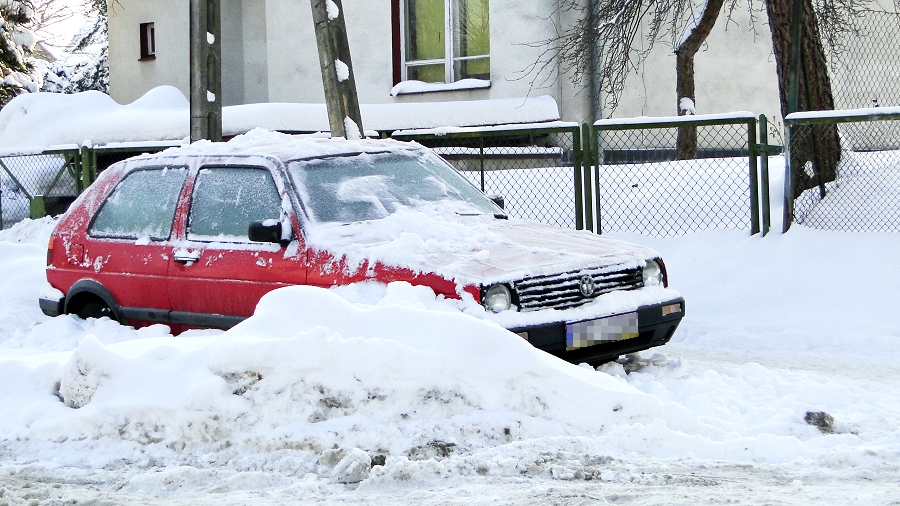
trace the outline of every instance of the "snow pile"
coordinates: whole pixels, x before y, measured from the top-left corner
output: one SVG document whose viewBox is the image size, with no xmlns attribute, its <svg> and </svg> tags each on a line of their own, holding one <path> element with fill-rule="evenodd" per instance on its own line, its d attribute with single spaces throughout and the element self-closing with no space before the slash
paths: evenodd
<svg viewBox="0 0 900 506">
<path fill-rule="evenodd" d="M 678 431 L 702 432 L 691 413 L 641 393 L 609 376 L 568 364 L 537 351 L 520 338 L 495 325 L 463 315 L 424 289 L 400 283 L 388 286 L 385 298 L 375 305 L 352 304 L 334 292 L 312 287 L 291 287 L 272 292 L 263 298 L 254 316 L 227 332 L 192 332 L 177 338 L 159 333 L 159 326 L 137 331 L 111 332 L 131 335 L 127 340 L 83 336 L 71 353 L 43 350 L 35 334 L 60 336 L 75 318 L 64 315 L 30 329 L 30 348 L 7 348 L 0 370 L 0 384 L 16 387 L 2 390 L 0 401 L 10 415 L 0 421 L 0 434 L 6 442 L 16 438 L 23 447 L 53 445 L 66 454 L 66 465 L 93 466 L 108 459 L 108 445 L 142 446 L 146 457 L 173 464 L 189 455 L 254 455 L 300 448 L 292 464 L 321 474 L 314 462 L 329 448 L 359 449 L 414 461 L 439 442 L 446 448 L 474 449 L 551 434 L 603 434 L 620 425 L 657 425 Z M 97 335 L 110 334 L 110 321 L 93 322 Z M 343 474 L 353 476 L 352 465 Z"/>
<path fill-rule="evenodd" d="M 10 488 L 24 475 L 90 485 L 95 494 L 136 493 L 142 500 L 197 500 L 215 491 L 214 500 L 244 504 L 252 494 L 292 503 L 298 499 L 375 502 L 384 495 L 429 492 L 426 500 L 390 495 L 397 502 L 445 503 L 460 490 L 478 490 L 488 503 L 504 484 L 525 501 L 559 489 L 565 498 L 583 492 L 608 497 L 624 489 L 638 497 L 656 494 L 667 505 L 671 494 L 722 493 L 764 497 L 779 492 L 798 499 L 789 505 L 813 502 L 833 485 L 837 504 L 852 502 L 848 489 L 872 503 L 896 500 L 897 461 L 900 456 L 899 328 L 894 313 L 900 266 L 883 260 L 900 246 L 897 234 L 845 234 L 794 227 L 788 234 L 747 237 L 744 231 L 707 231 L 677 238 L 639 238 L 664 254 L 672 281 L 688 301 L 688 315 L 671 344 L 596 370 L 567 364 L 534 350 L 516 336 L 489 322 L 464 315 L 455 304 L 428 289 L 402 284 L 358 284 L 329 290 L 295 286 L 267 294 L 253 317 L 229 331 L 190 331 L 175 338 L 160 324 L 137 331 L 106 320 L 42 317 L 34 302 L 43 285 L 44 248 L 53 220 L 28 221 L 0 233 L 0 472 Z M 833 417 L 833 434 L 806 422 L 817 412 Z M 730 484 L 748 482 L 752 492 L 737 494 Z"/>
<path fill-rule="evenodd" d="M 98 145 L 126 142 L 181 141 L 189 135 L 189 102 L 178 89 L 170 86 L 162 86 L 153 89 L 131 104 L 121 105 L 99 92 L 86 92 L 69 95 L 46 93 L 32 93 L 17 97 L 0 111 L 0 150 L 44 149 L 52 146 L 93 144 Z M 472 126 L 555 121 L 559 119 L 557 104 L 551 96 L 532 98 L 428 103 L 365 104 L 360 107 L 366 129 L 384 131 L 451 126 Z M 262 103 L 223 107 L 223 134 L 229 137 L 259 128 L 289 132 L 317 132 L 330 130 L 325 104 Z M 57 84 L 64 87 L 68 81 L 63 80 Z M 72 73 L 70 80 L 80 77 Z M 86 68 L 72 72 L 83 72 Z"/>
<path fill-rule="evenodd" d="M 0 148 L 8 150 L 38 150 L 56 146 L 87 145 L 104 143 L 167 140 L 184 138 L 189 125 L 187 112 L 189 104 L 180 91 L 173 87 L 163 86 L 152 90 L 134 103 L 123 106 L 118 104 L 107 95 L 95 90 L 72 95 L 49 93 L 33 93 L 18 96 L 0 111 Z"/>
</svg>

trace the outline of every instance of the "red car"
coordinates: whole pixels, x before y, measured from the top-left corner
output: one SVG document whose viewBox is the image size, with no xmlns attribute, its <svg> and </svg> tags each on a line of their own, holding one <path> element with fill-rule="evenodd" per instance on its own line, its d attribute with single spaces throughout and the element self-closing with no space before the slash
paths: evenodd
<svg viewBox="0 0 900 506">
<path fill-rule="evenodd" d="M 263 294 L 286 285 L 334 286 L 366 281 L 385 283 L 403 281 L 432 288 L 437 295 L 456 300 L 469 313 L 499 323 L 545 351 L 575 362 L 599 362 L 668 342 L 684 314 L 684 300 L 667 285 L 664 263 L 653 250 L 597 235 L 508 218 L 502 209 L 472 186 L 446 162 L 418 144 L 384 140 L 349 141 L 295 137 L 256 130 L 226 143 L 204 142 L 123 161 L 107 169 L 60 220 L 48 244 L 47 279 L 53 288 L 39 299 L 45 315 L 75 314 L 83 318 L 104 316 L 137 326 L 155 322 L 169 324 L 175 332 L 194 327 L 229 328 L 251 315 Z"/>
</svg>

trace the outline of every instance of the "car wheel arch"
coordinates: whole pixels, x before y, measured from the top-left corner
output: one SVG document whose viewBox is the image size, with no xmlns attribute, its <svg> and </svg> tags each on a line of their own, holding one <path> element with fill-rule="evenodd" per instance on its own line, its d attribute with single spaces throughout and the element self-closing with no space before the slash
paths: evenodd
<svg viewBox="0 0 900 506">
<path fill-rule="evenodd" d="M 84 279 L 76 282 L 68 292 L 65 298 L 64 312 L 68 314 L 75 314 L 83 307 L 91 302 L 101 301 L 111 309 L 116 321 L 122 322 L 121 309 L 119 305 L 109 290 L 97 281 L 90 279 Z"/>
</svg>

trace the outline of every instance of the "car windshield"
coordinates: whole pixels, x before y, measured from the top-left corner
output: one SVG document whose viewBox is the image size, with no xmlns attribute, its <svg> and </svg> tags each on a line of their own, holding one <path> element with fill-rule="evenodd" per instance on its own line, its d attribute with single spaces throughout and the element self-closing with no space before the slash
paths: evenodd
<svg viewBox="0 0 900 506">
<path fill-rule="evenodd" d="M 439 207 L 460 214 L 498 214 L 503 212 L 445 162 L 434 154 L 420 151 L 354 155 L 289 162 L 289 171 L 312 219 L 319 222 L 340 222 L 345 223 L 381 219 L 403 208 Z"/>
</svg>

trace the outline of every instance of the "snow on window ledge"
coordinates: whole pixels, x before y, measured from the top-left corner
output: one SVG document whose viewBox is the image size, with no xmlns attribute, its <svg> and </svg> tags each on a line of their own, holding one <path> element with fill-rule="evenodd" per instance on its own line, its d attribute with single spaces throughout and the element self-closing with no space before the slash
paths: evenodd
<svg viewBox="0 0 900 506">
<path fill-rule="evenodd" d="M 461 90 L 480 89 L 491 88 L 491 80 L 471 79 L 464 79 L 451 83 L 428 83 L 415 80 L 403 81 L 395 85 L 391 90 L 390 95 L 395 96 L 399 95 Z"/>
</svg>

